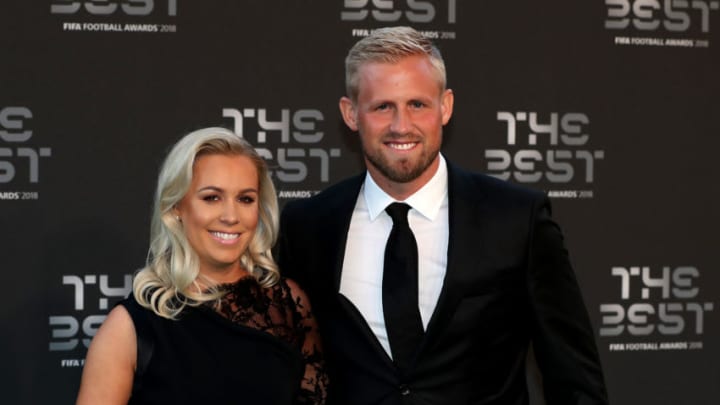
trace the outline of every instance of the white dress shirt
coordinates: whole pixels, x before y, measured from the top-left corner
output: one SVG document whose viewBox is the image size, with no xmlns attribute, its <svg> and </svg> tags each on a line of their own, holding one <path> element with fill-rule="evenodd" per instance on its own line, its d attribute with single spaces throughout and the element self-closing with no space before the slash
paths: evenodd
<svg viewBox="0 0 720 405">
<path fill-rule="evenodd" d="M 356 306 L 387 353 L 392 356 L 384 321 L 382 298 L 382 284 L 385 246 L 393 225 L 392 220 L 385 210 L 388 205 L 396 201 L 379 187 L 368 173 L 360 192 L 352 216 L 347 241 L 341 277 L 340 292 Z M 412 207 L 408 214 L 408 222 L 417 242 L 419 265 L 418 273 L 419 309 L 424 328 L 426 328 L 437 303 L 441 291 L 446 270 L 449 232 L 448 209 L 448 189 L 447 168 L 445 159 L 440 154 L 440 164 L 435 174 L 428 183 L 404 201 Z"/>
</svg>

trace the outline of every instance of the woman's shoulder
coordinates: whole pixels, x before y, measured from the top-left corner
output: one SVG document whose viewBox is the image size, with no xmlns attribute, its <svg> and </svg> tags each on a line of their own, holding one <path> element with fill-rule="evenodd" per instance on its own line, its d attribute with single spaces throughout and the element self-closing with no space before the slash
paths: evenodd
<svg viewBox="0 0 720 405">
<path fill-rule="evenodd" d="M 136 335 L 136 326 L 129 311 L 122 305 L 118 305 L 111 310 L 92 340 L 88 353 L 88 357 L 98 358 L 103 361 L 114 360 L 121 360 L 135 367 Z"/>
<path fill-rule="evenodd" d="M 137 349 L 134 324 L 124 306 L 116 306 L 110 312 L 92 340 L 87 353 L 80 389 L 77 404 L 110 403 L 124 403 L 129 399 L 132 386 L 134 371 L 136 369 Z"/>
<path fill-rule="evenodd" d="M 134 331 L 134 323 L 132 320 L 132 314 L 130 309 L 126 305 L 120 304 L 128 299 L 125 299 L 120 303 L 112 309 L 111 309 L 102 325 L 111 325 L 113 329 L 117 328 L 126 330 L 128 329 Z M 139 306 L 136 302 L 135 305 Z"/>
<path fill-rule="evenodd" d="M 277 283 L 272 287 L 274 288 L 282 290 L 282 291 L 296 295 L 304 292 L 298 283 L 292 279 L 284 276 L 279 276 Z"/>
</svg>

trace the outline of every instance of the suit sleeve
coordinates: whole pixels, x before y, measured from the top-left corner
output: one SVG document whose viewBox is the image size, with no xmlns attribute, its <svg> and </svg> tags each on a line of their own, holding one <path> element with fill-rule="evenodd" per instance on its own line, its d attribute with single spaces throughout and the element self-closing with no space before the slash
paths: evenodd
<svg viewBox="0 0 720 405">
<path fill-rule="evenodd" d="M 289 237 L 288 235 L 292 230 L 290 225 L 291 219 L 291 212 L 292 208 L 289 203 L 282 212 L 280 217 L 279 236 L 277 246 L 277 255 L 278 263 L 282 275 L 286 277 L 296 279 L 298 275 L 292 265 L 293 261 L 291 258 L 292 254 L 291 250 L 291 246 L 288 242 Z"/>
<path fill-rule="evenodd" d="M 560 227 L 551 219 L 549 200 L 544 196 L 536 205 L 530 236 L 528 262 L 528 285 L 531 306 L 534 314 L 533 343 L 536 356 L 543 378 L 543 386 L 548 404 L 608 404 L 607 395 L 593 331 L 586 308 L 565 247 Z"/>
</svg>

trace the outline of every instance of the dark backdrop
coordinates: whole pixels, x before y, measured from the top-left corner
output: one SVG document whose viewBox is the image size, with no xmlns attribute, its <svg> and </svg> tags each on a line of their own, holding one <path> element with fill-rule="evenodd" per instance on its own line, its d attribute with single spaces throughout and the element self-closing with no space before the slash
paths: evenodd
<svg viewBox="0 0 720 405">
<path fill-rule="evenodd" d="M 354 135 L 343 127 L 336 104 L 343 91 L 343 57 L 348 48 L 371 29 L 389 25 L 411 25 L 435 39 L 445 57 L 457 108 L 445 134 L 444 155 L 465 166 L 548 192 L 554 203 L 555 215 L 563 227 L 595 330 L 613 404 L 717 404 L 720 400 L 720 358 L 717 298 L 720 294 L 717 251 L 720 195 L 716 181 L 720 107 L 719 0 L 620 0 L 564 1 L 416 0 L 203 0 L 49 0 L 43 1 L 3 0 L 0 12 L 0 267 L 5 279 L 0 308 L 3 404 L 73 403 L 88 342 L 109 308 L 130 290 L 130 274 L 143 265 L 147 247 L 151 200 L 158 167 L 169 145 L 185 133 L 205 126 L 223 126 L 236 130 L 262 150 L 273 168 L 281 204 L 293 198 L 304 198 L 363 168 Z"/>
</svg>

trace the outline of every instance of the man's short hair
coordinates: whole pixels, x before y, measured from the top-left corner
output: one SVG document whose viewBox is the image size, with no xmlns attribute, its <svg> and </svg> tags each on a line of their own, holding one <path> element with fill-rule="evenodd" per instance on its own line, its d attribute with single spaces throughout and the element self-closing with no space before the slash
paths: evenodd
<svg viewBox="0 0 720 405">
<path fill-rule="evenodd" d="M 430 40 L 414 29 L 409 27 L 400 26 L 376 29 L 368 36 L 357 42 L 350 50 L 345 60 L 346 86 L 347 97 L 356 102 L 358 96 L 359 78 L 358 71 L 363 64 L 370 63 L 396 63 L 406 57 L 416 55 L 426 55 L 435 69 L 438 77 L 438 83 L 442 91 L 446 88 L 446 72 L 445 65 L 439 50 Z"/>
</svg>

